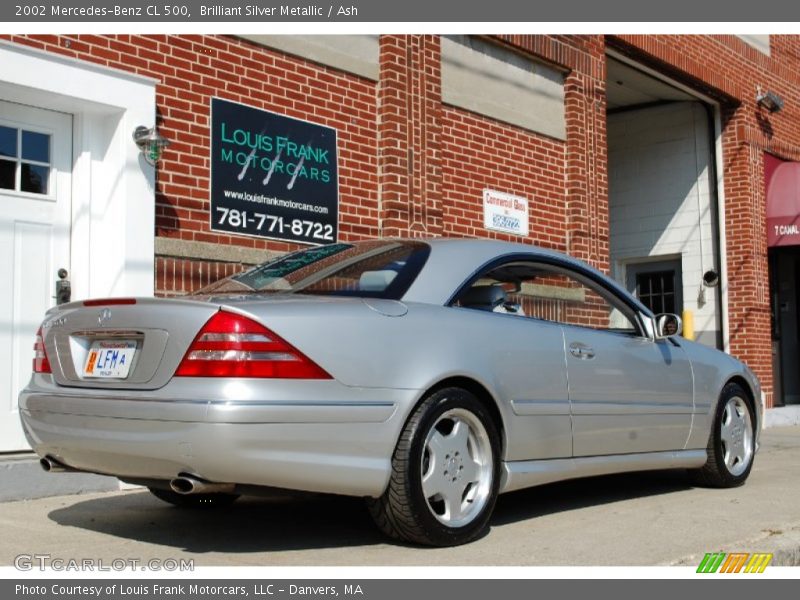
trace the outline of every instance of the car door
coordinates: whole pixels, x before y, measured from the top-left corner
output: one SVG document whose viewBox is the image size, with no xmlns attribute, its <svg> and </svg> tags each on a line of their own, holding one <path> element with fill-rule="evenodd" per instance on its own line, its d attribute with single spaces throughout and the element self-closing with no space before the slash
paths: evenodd
<svg viewBox="0 0 800 600">
<path fill-rule="evenodd" d="M 504 264 L 493 266 L 479 276 L 455 301 L 455 306 L 466 310 L 458 317 L 482 350 L 474 356 L 481 362 L 496 393 L 507 406 L 509 417 L 506 421 L 506 446 L 505 461 L 520 461 L 536 459 L 569 458 L 572 453 L 572 424 L 570 415 L 562 328 L 556 323 L 527 318 L 526 310 L 530 310 L 520 295 L 512 291 L 515 286 L 514 277 L 509 277 Z"/>
<path fill-rule="evenodd" d="M 573 455 L 577 457 L 675 450 L 685 446 L 691 427 L 693 407 L 693 380 L 691 366 L 687 356 L 677 340 L 669 339 L 656 341 L 646 335 L 633 308 L 621 296 L 598 280 L 565 264 L 548 267 L 550 284 L 568 291 L 566 304 L 558 318 L 564 332 L 570 404 L 573 426 Z"/>
</svg>

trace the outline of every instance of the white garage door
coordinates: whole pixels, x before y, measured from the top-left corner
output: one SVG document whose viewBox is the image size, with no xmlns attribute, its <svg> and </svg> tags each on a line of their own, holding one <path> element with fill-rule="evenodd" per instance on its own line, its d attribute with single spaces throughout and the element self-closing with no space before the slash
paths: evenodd
<svg viewBox="0 0 800 600">
<path fill-rule="evenodd" d="M 19 420 L 17 404 L 18 393 L 30 378 L 34 337 L 46 309 L 54 305 L 57 271 L 61 268 L 70 269 L 72 130 L 72 115 L 27 106 L 0 100 L 0 224 L 0 348 L 0 453 L 28 448 Z"/>
<path fill-rule="evenodd" d="M 682 280 L 682 304 L 675 307 L 679 312 L 685 308 L 693 313 L 697 341 L 717 347 L 720 328 L 720 315 L 717 298 L 718 288 L 701 287 L 704 273 L 710 269 L 719 269 L 715 239 L 718 234 L 712 170 L 713 147 L 706 110 L 700 102 L 674 102 L 611 114 L 608 119 L 610 239 L 612 261 L 618 265 L 616 273 L 622 284 L 635 282 L 624 274 L 629 270 L 638 273 L 659 271 L 658 265 L 643 265 L 649 261 L 678 261 L 679 268 L 676 272 Z M 636 285 L 629 285 L 629 291 L 636 291 Z"/>
</svg>

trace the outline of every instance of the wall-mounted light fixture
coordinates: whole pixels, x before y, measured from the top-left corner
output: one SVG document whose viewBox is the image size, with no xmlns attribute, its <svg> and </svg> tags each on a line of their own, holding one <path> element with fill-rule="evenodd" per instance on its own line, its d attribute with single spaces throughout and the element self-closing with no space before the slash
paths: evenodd
<svg viewBox="0 0 800 600">
<path fill-rule="evenodd" d="M 756 101 L 759 106 L 765 108 L 771 113 L 779 112 L 784 106 L 784 101 L 777 93 L 767 90 L 769 91 L 763 92 L 759 87 L 756 98 Z"/>
<path fill-rule="evenodd" d="M 701 308 L 706 304 L 706 288 L 713 288 L 718 286 L 720 282 L 720 277 L 718 272 L 714 269 L 709 269 L 703 274 L 701 284 L 699 287 L 698 298 L 698 307 Z"/>
<path fill-rule="evenodd" d="M 716 287 L 719 285 L 720 279 L 719 273 L 715 269 L 710 269 L 703 274 L 703 286 L 708 287 Z"/>
<path fill-rule="evenodd" d="M 161 156 L 163 149 L 170 145 L 170 140 L 160 135 L 155 127 L 149 128 L 142 126 L 138 126 L 133 133 L 133 139 L 146 161 L 151 165 L 155 165 Z"/>
</svg>

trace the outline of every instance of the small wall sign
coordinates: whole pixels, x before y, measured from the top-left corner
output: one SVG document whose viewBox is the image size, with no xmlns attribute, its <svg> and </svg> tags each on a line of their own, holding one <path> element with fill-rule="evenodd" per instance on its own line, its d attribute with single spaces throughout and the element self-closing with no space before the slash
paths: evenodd
<svg viewBox="0 0 800 600">
<path fill-rule="evenodd" d="M 528 202 L 526 198 L 489 189 L 485 189 L 483 193 L 484 215 L 484 225 L 486 229 L 522 236 L 527 236 L 529 232 L 529 215 Z"/>
</svg>

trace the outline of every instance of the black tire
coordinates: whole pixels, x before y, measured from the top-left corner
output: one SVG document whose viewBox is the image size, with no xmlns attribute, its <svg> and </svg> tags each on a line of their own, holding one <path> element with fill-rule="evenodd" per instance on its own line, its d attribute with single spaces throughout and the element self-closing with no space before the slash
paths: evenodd
<svg viewBox="0 0 800 600">
<path fill-rule="evenodd" d="M 750 398 L 746 391 L 737 383 L 729 383 L 722 390 L 716 410 L 707 448 L 707 462 L 703 467 L 690 471 L 693 481 L 697 484 L 705 487 L 728 488 L 742 485 L 748 477 L 753 465 L 755 454 L 756 423 Z M 742 451 L 742 460 L 738 460 L 740 444 Z M 732 440 L 726 441 L 725 437 L 732 438 Z"/>
<path fill-rule="evenodd" d="M 455 546 L 474 540 L 486 531 L 497 497 L 500 480 L 500 444 L 497 426 L 487 408 L 470 392 L 460 388 L 445 388 L 431 394 L 416 408 L 403 429 L 392 458 L 392 472 L 388 488 L 380 498 L 367 500 L 369 510 L 376 524 L 385 534 L 403 541 L 434 546 Z M 423 489 L 423 475 L 427 475 L 428 491 L 441 488 L 444 495 L 438 493 L 427 497 Z"/>
<path fill-rule="evenodd" d="M 149 491 L 158 499 L 177 507 L 184 508 L 218 508 L 230 505 L 240 496 L 236 494 L 216 493 L 186 494 L 179 494 L 171 490 L 153 487 L 148 487 Z"/>
</svg>

